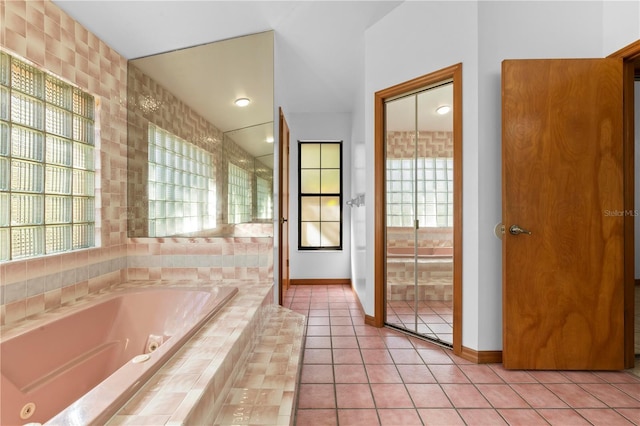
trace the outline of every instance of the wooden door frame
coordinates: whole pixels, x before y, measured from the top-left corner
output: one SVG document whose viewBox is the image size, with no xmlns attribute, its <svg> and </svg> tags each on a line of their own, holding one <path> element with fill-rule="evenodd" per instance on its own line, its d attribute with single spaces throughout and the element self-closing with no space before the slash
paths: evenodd
<svg viewBox="0 0 640 426">
<path fill-rule="evenodd" d="M 634 187 L 635 176 L 634 153 L 635 136 L 634 131 L 634 76 L 640 74 L 640 40 L 636 41 L 609 55 L 608 58 L 618 58 L 623 60 L 623 88 L 624 92 L 623 119 L 623 153 L 624 207 L 625 211 L 635 212 Z M 635 254 L 634 215 L 625 215 L 624 220 L 624 321 L 625 326 L 624 335 L 624 360 L 625 368 L 631 368 L 635 365 L 634 334 L 635 310 Z"/>
<path fill-rule="evenodd" d="M 283 212 L 283 208 L 285 191 L 285 182 L 283 182 L 283 172 L 285 165 L 283 159 L 284 154 L 286 149 L 287 157 L 287 161 L 289 161 L 289 130 L 281 106 L 279 109 L 279 134 L 278 181 L 278 213 L 279 217 L 276 219 L 278 224 L 278 252 L 277 256 L 278 266 L 278 278 L 277 282 L 278 288 L 278 301 L 279 305 L 283 305 L 284 293 L 288 288 L 289 273 L 283 275 L 283 258 L 284 254 L 283 249 L 283 231 L 284 222 L 288 222 L 288 212 Z M 287 136 L 285 141 L 284 128 L 287 127 Z M 287 180 L 286 184 L 288 188 L 289 174 L 287 171 Z M 287 199 L 289 195 L 287 187 L 286 194 Z M 287 282 L 282 283 L 285 276 Z M 288 209 L 289 204 L 288 199 L 286 203 Z M 288 269 L 288 263 L 284 266 Z M 288 251 L 288 243 L 287 245 L 287 253 Z M 288 168 L 288 164 L 285 166 Z"/>
<path fill-rule="evenodd" d="M 385 299 L 385 276 L 386 216 L 385 139 L 384 135 L 385 123 L 384 104 L 385 100 L 448 80 L 453 80 L 453 139 L 454 185 L 453 274 L 453 352 L 457 355 L 463 355 L 462 340 L 462 62 L 454 65 L 376 92 L 374 104 L 375 111 L 374 180 L 375 191 L 374 208 L 374 226 L 375 230 L 374 249 L 374 317 L 365 317 L 365 323 L 377 327 L 384 327 Z"/>
</svg>

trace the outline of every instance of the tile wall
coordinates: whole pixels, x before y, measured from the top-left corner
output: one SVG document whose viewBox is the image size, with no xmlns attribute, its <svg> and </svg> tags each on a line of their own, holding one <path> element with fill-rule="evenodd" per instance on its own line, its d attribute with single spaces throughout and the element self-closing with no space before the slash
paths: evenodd
<svg viewBox="0 0 640 426">
<path fill-rule="evenodd" d="M 418 148 L 417 156 L 421 158 L 448 157 L 453 157 L 453 132 L 420 131 L 417 144 Z M 406 131 L 389 131 L 387 134 L 387 158 L 412 158 L 416 153 L 414 152 L 415 144 L 415 133 Z"/>
<path fill-rule="evenodd" d="M 441 257 L 432 259 L 423 257 L 418 260 L 417 271 L 412 255 L 398 256 L 397 252 L 405 252 L 415 246 L 415 229 L 407 227 L 388 227 L 387 232 L 387 248 L 391 254 L 395 251 L 397 255 L 388 257 L 387 266 L 388 299 L 396 301 L 413 300 L 452 300 L 453 294 L 453 268 L 452 257 L 446 258 Z M 453 157 L 453 132 L 425 132 L 421 131 L 418 138 L 418 157 Z M 418 230 L 417 246 L 421 249 L 444 248 L 453 248 L 453 228 L 449 227 L 439 228 L 422 228 Z M 415 133 L 395 131 L 387 133 L 387 152 L 389 158 L 412 158 L 415 154 Z M 419 284 L 417 290 L 414 285 L 414 279 L 417 272 Z"/>
<path fill-rule="evenodd" d="M 272 238 L 193 239 L 173 240 L 162 239 L 128 240 L 127 235 L 127 113 L 126 106 L 127 60 L 48 0 L 10 1 L 0 0 L 0 48 L 14 54 L 94 95 L 98 103 L 96 125 L 98 133 L 99 160 L 96 165 L 96 172 L 100 177 L 96 184 L 96 203 L 99 233 L 96 239 L 98 248 L 31 259 L 0 263 L 0 324 L 7 324 L 72 301 L 89 293 L 109 287 L 128 279 L 148 278 L 159 279 L 202 277 L 213 279 L 232 277 L 272 277 Z"/>
<path fill-rule="evenodd" d="M 251 176 L 258 175 L 272 184 L 272 172 L 258 172 L 254 170 L 254 158 L 233 141 L 230 137 L 208 122 L 191 108 L 135 66 L 130 63 L 128 68 L 129 130 L 129 179 L 128 183 L 129 223 L 130 235 L 138 237 L 147 235 L 148 201 L 147 195 L 148 169 L 148 128 L 150 122 L 183 139 L 190 141 L 198 147 L 212 154 L 215 168 L 218 199 L 216 217 L 216 223 L 224 227 L 228 220 L 227 194 L 228 190 L 228 167 L 229 161 L 247 171 Z"/>
</svg>

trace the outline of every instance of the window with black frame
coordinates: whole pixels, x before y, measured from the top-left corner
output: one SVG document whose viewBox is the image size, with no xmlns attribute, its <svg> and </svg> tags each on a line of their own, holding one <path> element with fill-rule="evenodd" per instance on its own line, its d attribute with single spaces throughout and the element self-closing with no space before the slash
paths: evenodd
<svg viewBox="0 0 640 426">
<path fill-rule="evenodd" d="M 303 250 L 342 250 L 342 141 L 299 141 L 299 202 L 298 249 Z"/>
</svg>

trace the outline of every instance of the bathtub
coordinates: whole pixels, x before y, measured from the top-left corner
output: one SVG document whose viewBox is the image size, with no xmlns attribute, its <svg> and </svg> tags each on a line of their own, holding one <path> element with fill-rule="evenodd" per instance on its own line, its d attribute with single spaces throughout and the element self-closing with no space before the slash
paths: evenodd
<svg viewBox="0 0 640 426">
<path fill-rule="evenodd" d="M 47 322 L 35 321 L 30 325 L 5 333 L 0 344 L 0 424 L 6 426 L 33 423 L 45 423 L 55 425 L 77 425 L 104 424 L 182 345 L 230 299 L 238 292 L 235 287 L 193 288 L 163 287 L 165 288 L 121 289 L 87 302 L 80 302 Z"/>
</svg>

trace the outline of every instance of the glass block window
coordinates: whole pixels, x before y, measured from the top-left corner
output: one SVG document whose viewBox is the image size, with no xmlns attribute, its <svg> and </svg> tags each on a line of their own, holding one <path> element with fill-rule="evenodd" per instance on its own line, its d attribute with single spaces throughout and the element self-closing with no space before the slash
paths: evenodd
<svg viewBox="0 0 640 426">
<path fill-rule="evenodd" d="M 252 196 L 251 177 L 248 171 L 234 164 L 229 163 L 228 172 L 228 224 L 234 224 L 251 222 Z"/>
<path fill-rule="evenodd" d="M 418 158 L 416 159 L 387 159 L 387 226 L 412 227 L 417 218 L 420 227 L 453 227 L 453 158 Z"/>
<path fill-rule="evenodd" d="M 299 216 L 298 249 L 303 250 L 342 250 L 342 141 L 333 142 L 299 142 Z"/>
<path fill-rule="evenodd" d="M 271 184 L 268 180 L 257 176 L 256 183 L 257 213 L 256 215 L 257 219 L 271 219 L 273 215 L 272 191 Z"/>
<path fill-rule="evenodd" d="M 15 260 L 95 246 L 95 133 L 94 126 L 95 100 L 91 95 L 6 53 L 0 51 L 0 261 Z"/>
<path fill-rule="evenodd" d="M 148 180 L 149 236 L 158 237 L 195 232 L 216 227 L 216 204 L 215 167 L 212 154 L 177 136 L 150 123 L 148 129 Z"/>
</svg>

